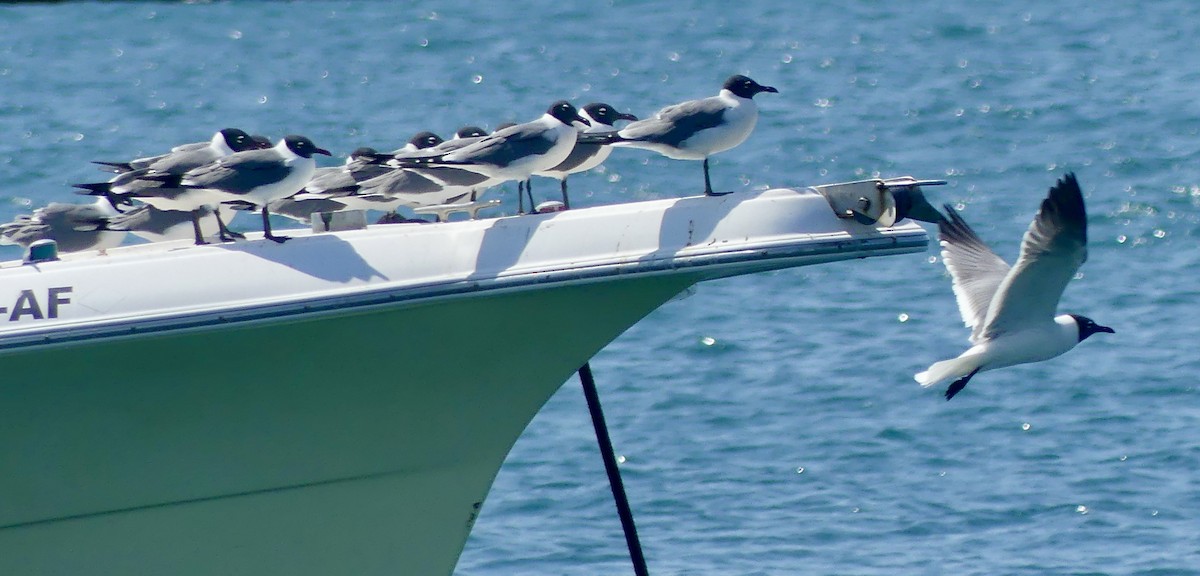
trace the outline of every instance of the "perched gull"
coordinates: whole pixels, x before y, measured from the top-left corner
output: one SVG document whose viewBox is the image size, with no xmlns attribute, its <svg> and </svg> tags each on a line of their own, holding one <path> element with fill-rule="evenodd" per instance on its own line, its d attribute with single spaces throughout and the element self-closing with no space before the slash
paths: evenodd
<svg viewBox="0 0 1200 576">
<path fill-rule="evenodd" d="M 577 142 L 568 157 L 554 167 L 536 173 L 536 175 L 559 179 L 564 207 L 570 207 L 567 191 L 567 175 L 575 173 L 584 172 L 598 166 L 605 161 L 611 152 L 610 147 L 596 143 Z M 622 120 L 637 121 L 637 117 L 631 114 L 619 112 L 610 105 L 603 103 L 591 103 L 583 107 L 579 113 L 592 124 L 584 133 L 612 132 L 615 122 Z M 531 196 L 530 201 L 532 206 L 533 200 Z"/>
<path fill-rule="evenodd" d="M 196 191 L 193 201 L 196 207 L 223 203 L 260 206 L 265 238 L 281 243 L 289 238 L 273 235 L 270 226 L 267 205 L 272 201 L 293 195 L 304 187 L 316 169 L 314 154 L 331 155 L 328 151 L 317 147 L 306 136 L 288 135 L 271 149 L 238 152 L 187 172 L 179 183 L 181 188 Z"/>
<path fill-rule="evenodd" d="M 312 184 L 292 199 L 296 202 L 314 204 L 317 199 L 337 203 L 350 210 L 375 210 L 393 213 L 402 206 L 418 206 L 443 203 L 445 195 L 457 198 L 468 193 L 470 189 L 446 191 L 447 184 L 437 179 L 394 165 L 399 159 L 434 149 L 445 142 L 432 132 L 422 132 L 412 137 L 405 148 L 391 153 L 379 154 L 360 149 L 356 161 L 347 164 L 345 173 L 329 180 L 314 190 Z M 474 184 L 487 178 L 476 173 L 453 168 L 429 167 L 429 172 L 442 174 L 445 179 L 456 172 Z M 272 210 L 293 208 L 273 205 Z M 379 164 L 380 160 L 387 160 L 388 164 Z"/>
<path fill-rule="evenodd" d="M 259 149 L 261 145 L 259 136 L 250 136 L 240 129 L 227 128 L 217 132 L 207 144 L 197 143 L 178 146 L 170 153 L 150 158 L 135 160 L 124 164 L 124 169 L 118 169 L 118 174 L 108 182 L 77 184 L 73 186 L 85 190 L 84 194 L 104 196 L 114 205 L 132 204 L 131 198 L 150 204 L 163 211 L 178 211 L 191 212 L 196 244 L 206 243 L 201 234 L 201 219 L 204 215 L 191 200 L 192 195 L 178 185 L 186 172 L 237 152 Z M 226 231 L 218 213 L 214 213 L 224 235 Z M 114 168 L 119 163 L 101 163 Z"/>
<path fill-rule="evenodd" d="M 0 224 L 0 244 L 19 245 L 26 248 L 35 241 L 46 239 L 55 240 L 61 253 L 95 250 L 103 251 L 121 245 L 127 232 L 109 230 L 106 226 L 107 218 L 120 214 L 106 198 L 100 198 L 91 204 L 53 203 L 35 210 L 33 214 L 19 216 L 10 223 Z"/>
<path fill-rule="evenodd" d="M 316 194 L 355 186 L 358 181 L 369 179 L 389 171 L 388 167 L 372 163 L 372 159 L 379 153 L 373 148 L 367 147 L 360 147 L 351 152 L 343 166 L 317 168 L 313 175 L 300 194 Z"/>
<path fill-rule="evenodd" d="M 357 187 L 356 177 L 371 178 L 366 174 L 380 175 L 390 171 L 388 167 L 372 163 L 372 158 L 378 154 L 376 149 L 368 147 L 360 147 L 351 152 L 343 166 L 317 168 L 305 187 L 293 196 L 270 201 L 267 206 L 269 212 L 307 223 L 311 221 L 311 215 L 315 213 L 343 211 L 348 209 L 347 204 L 330 198 L 331 192 Z"/>
<path fill-rule="evenodd" d="M 685 102 L 664 108 L 650 118 L 634 122 L 619 131 L 582 137 L 583 141 L 652 150 L 672 159 L 702 160 L 705 180 L 705 195 L 722 195 L 714 192 L 710 184 L 708 156 L 740 145 L 749 135 L 756 124 L 758 110 L 753 98 L 757 93 L 766 92 L 777 93 L 777 88 L 761 85 L 744 75 L 734 75 L 727 80 L 717 96 Z"/>
<path fill-rule="evenodd" d="M 440 154 L 400 159 L 399 164 L 404 167 L 415 168 L 426 166 L 459 168 L 485 176 L 492 184 L 511 180 L 524 181 L 534 173 L 554 167 L 566 159 L 575 145 L 578 134 L 573 122 L 590 125 L 568 101 L 558 101 L 551 105 L 545 114 L 536 120 L 501 129 L 471 144 L 456 150 Z"/>
<path fill-rule="evenodd" d="M 1055 315 L 1058 303 L 1067 284 L 1087 257 L 1086 216 L 1082 194 L 1074 174 L 1069 173 L 1052 188 L 1023 238 L 1018 262 L 1012 267 L 990 250 L 951 206 L 945 205 L 949 218 L 939 223 L 943 260 L 953 279 L 953 288 L 964 323 L 973 330 L 969 341 L 974 345 L 956 358 L 937 362 L 914 377 L 925 388 L 953 379 L 945 394 L 947 401 L 964 388 L 973 375 L 981 371 L 1048 359 L 1063 354 L 1096 332 L 1114 333 L 1113 329 L 1097 324 L 1089 318 L 1073 314 Z"/>
</svg>

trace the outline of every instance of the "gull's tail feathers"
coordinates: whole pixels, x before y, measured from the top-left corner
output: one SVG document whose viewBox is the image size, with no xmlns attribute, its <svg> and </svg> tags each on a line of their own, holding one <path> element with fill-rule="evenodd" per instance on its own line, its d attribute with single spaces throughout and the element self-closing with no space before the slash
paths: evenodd
<svg viewBox="0 0 1200 576">
<path fill-rule="evenodd" d="M 971 354 L 937 362 L 933 364 L 926 370 L 915 375 L 914 379 L 923 387 L 929 387 L 966 376 L 980 368 L 979 355 Z"/>
</svg>

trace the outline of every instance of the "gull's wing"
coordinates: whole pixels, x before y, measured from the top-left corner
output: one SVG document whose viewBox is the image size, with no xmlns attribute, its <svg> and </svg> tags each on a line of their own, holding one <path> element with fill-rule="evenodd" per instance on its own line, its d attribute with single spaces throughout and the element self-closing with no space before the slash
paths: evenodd
<svg viewBox="0 0 1200 576">
<path fill-rule="evenodd" d="M 183 185 L 193 188 L 212 188 L 236 194 L 245 193 L 257 187 L 274 183 L 284 179 L 290 174 L 290 168 L 281 161 L 278 153 L 272 149 L 263 149 L 236 153 L 188 171 L 184 177 Z"/>
<path fill-rule="evenodd" d="M 717 126 L 722 122 L 727 106 L 718 96 L 689 101 L 666 107 L 656 113 L 654 117 L 632 122 L 618 132 L 620 140 L 637 142 L 642 141 L 677 146 L 701 130 Z"/>
<path fill-rule="evenodd" d="M 1010 266 L 984 243 L 952 206 L 944 205 L 949 218 L 939 221 L 939 237 L 942 248 L 942 259 L 953 280 L 953 289 L 964 324 L 972 329 L 971 342 L 976 342 L 983 329 L 989 308 L 998 289 L 1010 271 Z"/>
<path fill-rule="evenodd" d="M 477 142 L 445 154 L 443 158 L 451 163 L 482 164 L 506 167 L 515 161 L 531 155 L 544 153 L 554 146 L 557 138 L 541 124 L 535 121 L 510 127 L 488 136 L 482 138 Z"/>
<path fill-rule="evenodd" d="M 11 222 L 0 225 L 0 244 L 27 246 L 37 240 L 49 237 L 50 227 L 31 215 L 20 215 Z"/>
<path fill-rule="evenodd" d="M 1082 193 L 1073 173 L 1068 173 L 1051 188 L 1038 213 L 1023 238 L 1020 256 L 1013 270 L 1001 285 L 989 310 L 983 333 L 987 337 L 1051 320 L 1055 315 L 1058 303 L 1067 284 L 1087 257 L 1086 215 Z"/>
<path fill-rule="evenodd" d="M 304 192 L 309 193 L 321 193 L 327 191 L 355 185 L 356 181 L 350 170 L 345 166 L 340 166 L 336 167 L 317 168 L 309 181 L 304 188 Z"/>
</svg>

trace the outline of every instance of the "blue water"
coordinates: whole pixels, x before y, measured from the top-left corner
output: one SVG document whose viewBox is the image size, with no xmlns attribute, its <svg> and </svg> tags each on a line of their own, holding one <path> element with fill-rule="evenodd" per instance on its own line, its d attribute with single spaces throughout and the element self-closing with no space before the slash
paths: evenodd
<svg viewBox="0 0 1200 576">
<path fill-rule="evenodd" d="M 780 271 L 701 285 L 695 296 L 665 305 L 602 352 L 593 363 L 653 574 L 1200 574 L 1200 410 L 1197 302 L 1200 291 L 1200 61 L 1194 36 L 1200 3 L 1026 2 L 558 2 L 547 0 L 489 4 L 461 1 L 433 3 L 64 4 L 0 7 L 0 221 L 50 201 L 75 201 L 68 184 L 103 177 L 87 162 L 155 153 L 232 125 L 272 136 L 299 132 L 341 155 L 361 145 L 396 148 L 415 131 L 533 119 L 554 100 L 603 101 L 643 116 L 671 102 L 713 94 L 726 75 L 744 73 L 781 91 L 760 96 L 760 124 L 745 145 L 713 158 L 716 188 L 804 185 L 904 174 L 949 180 L 949 186 L 927 191 L 935 202 L 955 203 L 998 252 L 1009 260 L 1048 186 L 1065 171 L 1077 171 L 1088 198 L 1091 255 L 1061 306 L 1116 328 L 1056 360 L 982 374 L 951 403 L 913 383 L 911 374 L 964 348 L 966 338 L 938 252 Z M 501 470 L 457 569 L 463 575 L 629 573 L 628 562 L 579 387 L 570 381 L 531 424 Z M 619 149 L 601 171 L 571 178 L 574 203 L 583 206 L 697 193 L 703 184 L 699 165 Z M 553 198 L 556 182 L 537 182 L 536 193 Z M 512 187 L 496 195 L 516 210 Z"/>
</svg>

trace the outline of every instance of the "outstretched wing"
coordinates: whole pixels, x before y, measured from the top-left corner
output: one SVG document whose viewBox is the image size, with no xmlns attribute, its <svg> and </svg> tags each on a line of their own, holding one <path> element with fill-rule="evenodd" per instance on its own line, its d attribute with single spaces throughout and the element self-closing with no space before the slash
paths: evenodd
<svg viewBox="0 0 1200 576">
<path fill-rule="evenodd" d="M 1082 193 L 1074 174 L 1068 173 L 1051 188 L 1038 213 L 1023 238 L 1020 256 L 1012 272 L 1001 285 L 989 311 L 983 334 L 987 337 L 1049 320 L 1055 315 L 1059 300 L 1067 284 L 1087 257 L 1086 215 Z"/>
<path fill-rule="evenodd" d="M 971 342 L 976 342 L 982 332 L 985 318 L 996 293 L 1010 270 L 1010 266 L 984 243 L 952 206 L 944 205 L 949 218 L 939 221 L 939 237 L 942 248 L 942 259 L 953 280 L 953 289 L 962 318 L 966 326 L 972 329 Z"/>
</svg>

